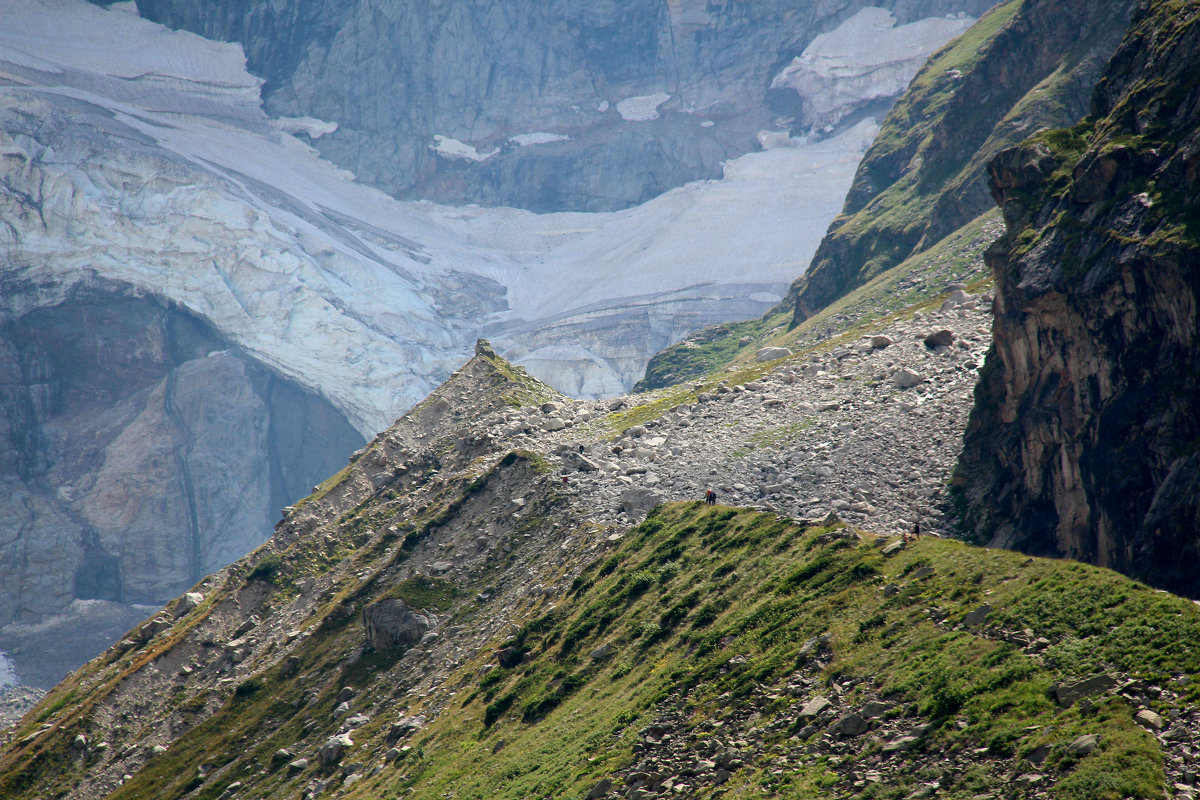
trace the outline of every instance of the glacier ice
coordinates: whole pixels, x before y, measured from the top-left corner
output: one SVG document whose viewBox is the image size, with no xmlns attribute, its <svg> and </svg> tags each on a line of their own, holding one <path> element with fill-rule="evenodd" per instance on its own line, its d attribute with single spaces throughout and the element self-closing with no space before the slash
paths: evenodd
<svg viewBox="0 0 1200 800">
<path fill-rule="evenodd" d="M 99 277 L 162 295 L 212 322 L 218 330 L 266 364 L 328 398 L 368 437 L 421 398 L 466 357 L 476 336 L 488 335 L 504 353 L 565 391 L 589 396 L 620 391 L 635 383 L 651 353 L 705 324 L 761 314 L 804 267 L 840 205 L 862 153 L 878 129 L 869 119 L 833 138 L 754 153 L 727 163 L 723 180 L 692 183 L 620 212 L 539 214 L 508 208 L 447 207 L 425 202 L 401 202 L 358 182 L 286 130 L 321 131 L 319 120 L 271 121 L 259 106 L 260 80 L 247 73 L 241 50 L 76 0 L 0 0 L 5 25 L 0 30 L 0 117 L 6 171 L 37 168 L 46 198 L 38 224 L 10 213 L 3 272 L 44 284 L 47 304 L 77 282 Z M 61 124 L 48 142 L 20 133 L 17 117 L 55 118 Z M 668 97 L 655 95 L 619 102 L 621 114 L 643 119 Z M 438 146 L 458 156 L 471 147 L 444 138 Z"/>
</svg>

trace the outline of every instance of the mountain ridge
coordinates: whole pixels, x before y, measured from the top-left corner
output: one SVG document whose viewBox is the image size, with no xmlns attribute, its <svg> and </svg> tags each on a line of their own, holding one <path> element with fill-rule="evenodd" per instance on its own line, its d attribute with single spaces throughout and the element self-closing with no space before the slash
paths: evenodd
<svg viewBox="0 0 1200 800">
<path fill-rule="evenodd" d="M 1151 797 L 1187 774 L 1183 759 L 1158 761 L 1164 749 L 1200 743 L 1190 640 L 1200 622 L 1200 608 L 1097 568 L 971 547 L 927 535 L 914 542 L 862 533 L 833 516 L 799 520 L 691 500 L 645 510 L 660 502 L 647 472 L 606 467 L 604 431 L 618 431 L 618 464 L 656 463 L 639 439 L 678 438 L 715 414 L 713 430 L 748 401 L 771 409 L 771 394 L 809 385 L 787 360 L 696 394 L 696 424 L 684 426 L 677 394 L 614 409 L 572 406 L 572 425 L 556 430 L 567 409 L 552 391 L 506 364 L 481 342 L 479 354 L 290 513 L 265 547 L 196 586 L 54 691 L 17 729 L 0 760 L 0 784 L 7 796 L 242 798 L 459 794 L 463 797 L 586 794 L 599 798 L 663 788 L 706 797 L 732 789 L 856 797 L 870 787 L 908 794 L 931 789 L 953 799 L 1001 789 L 1013 797 L 1042 797 L 1049 785 L 1062 797 Z M 759 446 L 758 464 L 770 460 L 774 441 L 748 430 L 727 434 Z M 622 485 L 620 510 L 597 501 L 596 487 Z M 932 364 L 949 357 L 916 344 L 911 356 Z M 1145 640 L 1145 615 L 1161 621 L 1152 640 Z M 900 343 L 858 355 L 864 365 Z"/>
</svg>

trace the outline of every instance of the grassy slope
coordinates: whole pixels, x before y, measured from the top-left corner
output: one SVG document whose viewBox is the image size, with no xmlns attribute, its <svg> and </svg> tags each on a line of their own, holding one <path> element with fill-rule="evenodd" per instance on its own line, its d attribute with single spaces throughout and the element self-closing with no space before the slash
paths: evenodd
<svg viewBox="0 0 1200 800">
<path fill-rule="evenodd" d="M 709 331 L 663 350 L 650 361 L 645 378 L 634 389 L 638 391 L 654 390 L 683 381 L 708 380 L 722 369 L 751 370 L 756 352 L 764 346 L 788 347 L 803 357 L 818 348 L 826 348 L 851 341 L 897 315 L 938 306 L 947 295 L 946 284 L 963 283 L 974 292 L 990 287 L 990 273 L 983 261 L 983 251 L 1003 230 L 998 209 L 993 209 L 916 255 L 844 295 L 790 331 L 786 328 L 791 315 L 781 312 L 745 322 L 716 326 L 731 333 L 714 337 Z M 739 344 L 744 336 L 752 338 L 747 344 Z"/>
<path fill-rule="evenodd" d="M 344 790 L 349 798 L 472 798 L 581 797 L 599 780 L 629 767 L 640 731 L 668 704 L 683 709 L 687 735 L 702 743 L 718 723 L 752 707 L 759 715 L 752 724 L 767 753 L 798 753 L 781 774 L 767 755 L 735 771 L 729 783 L 700 795 L 851 796 L 837 772 L 877 752 L 877 743 L 839 764 L 806 751 L 822 734 L 796 741 L 795 705 L 806 699 L 787 697 L 787 683 L 800 673 L 813 676 L 813 693 L 852 684 L 842 701 L 851 707 L 868 692 L 895 703 L 896 712 L 936 726 L 906 771 L 862 796 L 903 797 L 921 781 L 923 763 L 985 749 L 978 766 L 943 782 L 942 797 L 963 798 L 1000 790 L 1018 756 L 1046 742 L 1057 746 L 1042 768 L 1058 779 L 1056 796 L 1065 798 L 1156 797 L 1164 786 L 1158 742 L 1132 722 L 1132 709 L 1118 697 L 1085 714 L 1080 706 L 1062 710 L 1048 695 L 1052 683 L 1108 669 L 1156 683 L 1200 671 L 1200 655 L 1188 643 L 1200 640 L 1200 608 L 1104 570 L 927 538 L 887 559 L 870 541 L 839 537 L 766 514 L 692 503 L 664 507 L 583 574 L 556 609 L 531 620 L 511 641 L 530 653 L 517 668 L 495 668 L 491 648 L 470 655 L 448 683 L 456 692 L 443 713 L 411 741 L 404 757 Z M 339 686 L 361 686 L 367 707 L 391 699 L 388 652 L 346 660 L 361 640 L 360 622 L 335 599 L 327 605 L 297 673 L 317 677 L 318 697 L 306 705 L 304 680 L 268 674 L 244 684 L 219 712 L 155 759 L 112 797 L 213 800 L 235 779 L 253 787 L 249 796 L 292 798 L 307 779 L 321 776 L 314 765 L 298 776 L 270 759 L 275 751 L 312 735 L 322 741 L 332 730 Z M 353 734 L 356 746 L 343 762 L 382 766 L 389 715 L 382 715 Z M 470 613 L 454 587 L 426 585 L 392 589 L 457 612 L 454 620 L 469 624 Z M 1054 642 L 1038 656 L 1003 641 L 1003 632 L 1027 630 Z M 1062 744 L 1090 731 L 1102 733 L 1102 747 L 1082 760 L 1067 756 Z M 981 632 L 955 627 L 964 614 L 987 602 L 995 609 Z M 55 796 L 56 792 L 22 786 L 11 772 L 2 786 L 6 797 Z M 828 634 L 833 655 L 814 661 L 804 642 Z M 202 763 L 222 777 L 202 785 L 197 772 Z M 423 698 L 402 697 L 407 712 L 421 713 Z M 599 661 L 589 654 L 605 643 L 615 650 Z M 43 709 L 68 699 L 61 687 Z M 900 591 L 889 597 L 879 589 L 892 582 Z"/>
</svg>

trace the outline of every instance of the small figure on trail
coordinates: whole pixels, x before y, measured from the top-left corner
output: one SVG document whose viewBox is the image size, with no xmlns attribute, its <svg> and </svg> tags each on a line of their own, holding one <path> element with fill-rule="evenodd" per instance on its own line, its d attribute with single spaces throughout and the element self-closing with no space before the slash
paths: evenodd
<svg viewBox="0 0 1200 800">
<path fill-rule="evenodd" d="M 716 493 L 711 489 L 707 489 L 705 493 L 704 503 L 708 505 L 715 505 L 716 497 Z"/>
<path fill-rule="evenodd" d="M 912 538 L 915 540 L 919 538 L 920 532 L 920 525 L 919 520 L 914 523 L 912 531 Z"/>
<path fill-rule="evenodd" d="M 569 483 L 568 476 L 564 474 L 563 476 L 562 474 L 562 484 L 565 486 L 569 485 Z"/>
</svg>

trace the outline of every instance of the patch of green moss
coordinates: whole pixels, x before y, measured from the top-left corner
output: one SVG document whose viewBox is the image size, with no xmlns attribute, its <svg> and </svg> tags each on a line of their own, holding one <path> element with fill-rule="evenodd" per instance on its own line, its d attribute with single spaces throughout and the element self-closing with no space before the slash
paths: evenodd
<svg viewBox="0 0 1200 800">
<path fill-rule="evenodd" d="M 612 777 L 631 763 L 634 743 L 665 701 L 685 711 L 685 735 L 699 738 L 740 708 L 754 708 L 761 731 L 781 724 L 780 745 L 797 732 L 786 687 L 800 669 L 818 694 L 836 680 L 847 707 L 877 695 L 934 725 L 910 771 L 878 787 L 877 796 L 912 793 L 924 762 L 954 750 L 986 751 L 990 759 L 1017 759 L 1045 742 L 1054 746 L 1044 765 L 1058 798 L 1154 797 L 1164 789 L 1161 751 L 1156 739 L 1132 723 L 1132 708 L 1116 697 L 1091 710 L 1059 708 L 1048 691 L 1055 682 L 1109 668 L 1149 681 L 1199 672 L 1200 608 L 1102 569 L 926 538 L 885 559 L 870 537 L 861 538 L 841 526 L 805 528 L 775 515 L 697 503 L 663 506 L 579 577 L 568 596 L 531 618 L 515 635 L 497 643 L 527 654 L 516 666 L 482 672 L 474 659 L 448 678 L 458 697 L 429 722 L 400 766 L 387 766 L 343 790 L 344 797 L 491 798 L 583 796 L 602 777 Z M 289 798 L 318 773 L 270 769 L 276 749 L 320 741 L 337 730 L 333 709 L 339 686 L 355 685 L 368 697 L 388 697 L 394 653 L 369 653 L 347 662 L 345 654 L 362 640 L 354 608 L 379 587 L 363 586 L 333 600 L 322 612 L 331 622 L 303 650 L 297 675 L 322 675 L 315 697 L 298 677 L 281 679 L 269 672 L 244 679 L 227 703 L 115 791 L 114 800 L 217 798 L 234 779 L 246 782 L 256 798 Z M 846 796 L 833 765 L 817 756 L 793 762 L 782 776 L 769 761 L 746 763 L 724 789 L 739 795 Z M 450 609 L 458 602 L 458 589 L 438 578 L 409 579 L 389 590 L 417 607 Z M 955 800 L 1005 792 L 1006 770 L 970 769 L 943 782 L 942 795 Z M 357 756 L 371 763 L 384 748 L 385 715 L 354 732 Z M 1006 641 L 1006 632 L 1027 630 L 1054 642 L 1037 658 Z M 1084 731 L 1101 733 L 1101 748 L 1082 758 L 1069 756 L 1061 744 Z M 26 798 L 35 782 L 9 770 L 0 781 L 5 797 Z M 956 623 L 985 602 L 994 610 L 983 626 L 968 631 Z M 810 643 L 816 636 L 829 643 L 818 667 Z M 58 757 L 50 746 L 39 751 L 46 766 Z M 197 781 L 201 768 L 221 779 Z"/>
<path fill-rule="evenodd" d="M 451 610 L 462 596 L 462 592 L 455 584 L 439 578 L 427 576 L 420 576 L 410 578 L 395 585 L 385 593 L 384 597 L 400 599 L 412 608 L 433 610 L 443 612 Z"/>
</svg>

